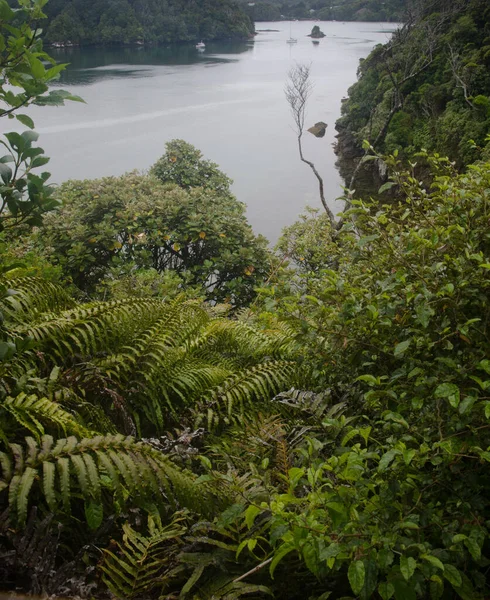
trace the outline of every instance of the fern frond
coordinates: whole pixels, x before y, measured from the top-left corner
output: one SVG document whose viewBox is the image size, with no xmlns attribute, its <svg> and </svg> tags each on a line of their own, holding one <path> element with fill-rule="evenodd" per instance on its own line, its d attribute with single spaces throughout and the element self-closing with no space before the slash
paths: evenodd
<svg viewBox="0 0 490 600">
<path fill-rule="evenodd" d="M 43 436 L 39 446 L 33 438 L 26 438 L 27 449 L 23 449 L 17 445 L 11 444 L 12 457 L 1 452 L 2 472 L 0 476 L 0 483 L 9 489 L 9 502 L 12 514 L 16 514 L 20 524 L 25 521 L 28 503 L 34 494 L 43 496 L 51 509 L 57 508 L 59 497 L 68 512 L 73 499 L 79 495 L 85 499 L 101 504 L 101 486 L 116 493 L 120 488 L 122 478 L 128 494 L 136 501 L 159 499 L 160 504 L 170 504 L 174 509 L 181 505 L 200 512 L 213 512 L 213 501 L 205 486 L 200 484 L 198 492 L 195 475 L 179 469 L 165 456 L 148 445 L 120 435 L 112 436 L 100 436 L 78 440 L 74 437 L 58 440 L 55 445 L 51 436 Z M 46 462 L 53 466 L 45 467 Z"/>
<path fill-rule="evenodd" d="M 74 309 L 55 314 L 51 313 L 39 320 L 17 331 L 32 336 L 37 343 L 37 347 L 54 358 L 62 360 L 71 355 L 79 355 L 83 356 L 95 354 L 100 351 L 116 350 L 129 343 L 150 325 L 157 320 L 165 307 L 163 302 L 151 299 L 147 300 L 131 299 L 109 302 L 98 302 L 80 306 Z"/>
<path fill-rule="evenodd" d="M 102 572 L 102 579 L 114 596 L 130 600 L 136 597 L 146 597 L 156 588 L 161 588 L 165 583 L 165 576 L 173 569 L 176 553 L 181 545 L 181 537 L 186 529 L 179 524 L 179 520 L 175 519 L 170 525 L 154 529 L 147 537 L 135 531 L 129 524 L 123 525 L 123 540 L 117 544 L 117 548 L 115 552 L 110 549 L 105 549 L 103 559 L 99 567 Z"/>
<path fill-rule="evenodd" d="M 71 308 L 75 306 L 75 302 L 66 292 L 63 287 L 41 278 L 29 277 L 18 278 L 4 281 L 15 293 L 2 300 L 2 309 L 9 319 L 15 322 L 23 322 L 32 321 L 38 314 L 63 310 Z"/>
<path fill-rule="evenodd" d="M 22 393 L 14 398 L 8 396 L 4 399 L 0 401 L 0 415 L 4 412 L 13 419 L 14 425 L 11 429 L 16 429 L 21 428 L 25 429 L 39 441 L 41 437 L 45 432 L 45 426 L 61 431 L 64 435 L 69 434 L 77 435 L 82 437 L 90 435 L 92 433 L 80 424 L 75 416 L 57 403 L 45 397 L 39 398 L 35 395 L 29 395 Z"/>
<path fill-rule="evenodd" d="M 289 461 L 289 446 L 286 440 L 286 425 L 279 415 L 270 415 L 258 412 L 246 420 L 215 437 L 207 446 L 207 453 L 212 454 L 214 461 L 227 469 L 231 467 L 240 472 L 248 472 L 251 468 L 251 464 L 260 465 L 265 458 L 269 459 L 270 472 L 273 476 L 276 471 L 287 474 Z"/>
<path fill-rule="evenodd" d="M 316 423 L 323 417 L 327 416 L 327 412 L 334 410 L 338 412 L 345 407 L 345 403 L 337 404 L 335 409 L 330 404 L 331 399 L 330 392 L 314 393 L 293 388 L 284 392 L 282 392 L 272 399 L 276 409 L 289 418 L 300 415 L 305 419 L 311 419 Z"/>
<path fill-rule="evenodd" d="M 207 397 L 205 403 L 201 404 L 195 412 L 199 412 L 198 424 L 206 415 L 208 428 L 212 429 L 216 427 L 222 422 L 227 424 L 258 411 L 261 407 L 260 402 L 267 402 L 282 389 L 291 385 L 297 379 L 297 366 L 294 362 L 282 361 L 268 361 L 231 376 L 221 385 L 210 393 Z"/>
</svg>

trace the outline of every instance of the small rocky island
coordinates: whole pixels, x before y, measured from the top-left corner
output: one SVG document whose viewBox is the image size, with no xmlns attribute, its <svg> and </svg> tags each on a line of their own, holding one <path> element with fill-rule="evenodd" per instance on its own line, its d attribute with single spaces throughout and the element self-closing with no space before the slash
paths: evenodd
<svg viewBox="0 0 490 600">
<path fill-rule="evenodd" d="M 308 129 L 308 132 L 312 133 L 315 137 L 319 138 L 323 138 L 325 136 L 326 130 L 328 126 L 326 123 L 319 121 L 321 122 L 318 122 L 313 126 Z"/>
<path fill-rule="evenodd" d="M 308 37 L 310 37 L 314 39 L 319 39 L 325 37 L 326 35 L 321 31 L 319 26 L 317 25 L 315 25 L 312 29 L 312 30 L 311 34 L 308 34 Z"/>
</svg>

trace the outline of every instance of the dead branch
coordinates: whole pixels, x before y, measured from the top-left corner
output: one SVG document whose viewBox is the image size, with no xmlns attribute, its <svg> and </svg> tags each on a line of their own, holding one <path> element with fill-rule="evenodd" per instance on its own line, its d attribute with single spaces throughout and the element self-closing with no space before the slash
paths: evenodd
<svg viewBox="0 0 490 600">
<path fill-rule="evenodd" d="M 305 115 L 307 103 L 312 91 L 312 85 L 310 79 L 310 65 L 297 64 L 289 71 L 287 81 L 285 87 L 285 93 L 286 99 L 289 105 L 295 126 L 300 160 L 310 167 L 318 181 L 320 200 L 328 216 L 331 223 L 335 225 L 335 218 L 326 201 L 324 193 L 324 183 L 313 162 L 309 161 L 304 157 L 302 145 L 302 138 L 304 130 Z"/>
</svg>

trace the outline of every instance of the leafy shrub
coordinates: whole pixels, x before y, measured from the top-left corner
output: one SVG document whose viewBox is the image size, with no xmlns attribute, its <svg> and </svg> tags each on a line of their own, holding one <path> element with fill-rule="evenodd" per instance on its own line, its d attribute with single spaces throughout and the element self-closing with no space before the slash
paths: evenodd
<svg viewBox="0 0 490 600">
<path fill-rule="evenodd" d="M 270 571 L 291 555 L 300 556 L 309 570 L 336 596 L 353 594 L 361 598 L 482 598 L 488 595 L 487 567 L 489 546 L 489 487 L 488 464 L 490 460 L 489 341 L 490 240 L 488 234 L 490 164 L 472 165 L 466 174 L 457 176 L 447 159 L 429 158 L 434 176 L 427 188 L 390 157 L 391 184 L 398 187 L 399 200 L 390 205 L 357 201 L 346 216 L 353 221 L 340 232 L 336 256 L 338 267 L 296 276 L 296 306 L 290 293 L 282 303 L 280 290 L 275 308 L 301 329 L 301 338 L 321 389 L 329 388 L 332 401 L 345 402 L 343 415 L 323 418 L 303 453 L 292 465 L 287 478 L 287 491 L 276 495 L 260 509 L 270 513 L 270 542 L 274 550 Z"/>
<path fill-rule="evenodd" d="M 159 274 L 172 271 L 190 286 L 199 287 L 205 298 L 216 301 L 227 301 L 237 305 L 245 304 L 254 297 L 253 288 L 266 277 L 269 267 L 269 257 L 264 237 L 255 236 L 244 215 L 244 206 L 226 191 L 229 181 L 215 172 L 213 166 L 210 187 L 193 187 L 187 190 L 172 183 L 163 184 L 156 178 L 135 173 L 100 180 L 70 181 L 60 187 L 59 196 L 63 204 L 59 210 L 49 215 L 43 228 L 36 235 L 38 247 L 51 262 L 61 265 L 64 273 L 83 291 L 93 293 L 99 284 L 127 274 L 128 269 L 154 270 Z M 198 169 L 196 173 L 189 172 L 189 181 L 198 183 L 205 174 Z M 181 181 L 181 173 L 167 176 Z"/>
</svg>

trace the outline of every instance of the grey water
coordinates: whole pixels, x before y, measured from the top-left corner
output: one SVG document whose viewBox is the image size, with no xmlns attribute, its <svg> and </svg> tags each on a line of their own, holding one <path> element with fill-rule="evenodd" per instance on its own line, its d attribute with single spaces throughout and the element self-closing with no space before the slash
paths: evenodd
<svg viewBox="0 0 490 600">
<path fill-rule="evenodd" d="M 340 115 L 341 101 L 355 80 L 359 63 L 377 43 L 386 43 L 394 29 L 393 23 L 374 23 L 308 22 L 291 23 L 291 35 L 299 41 L 289 45 L 290 27 L 288 23 L 256 23 L 257 30 L 276 29 L 280 31 L 259 32 L 253 41 L 242 43 L 208 43 L 203 53 L 190 44 L 168 47 L 76 48 L 49 50 L 58 61 L 71 63 L 58 84 L 84 98 L 86 104 L 70 102 L 63 107 L 31 107 L 29 111 L 40 135 L 39 143 L 52 160 L 47 167 L 56 182 L 116 175 L 133 170 L 147 170 L 164 153 L 165 142 L 178 137 L 192 143 L 234 180 L 233 192 L 247 206 L 247 215 L 255 231 L 263 234 L 274 244 L 284 226 L 292 224 L 307 206 L 320 207 L 316 180 L 307 166 L 299 161 L 295 133 L 284 94 L 284 87 L 288 71 L 296 63 L 311 63 L 311 78 L 314 86 L 307 113 L 306 127 L 322 120 L 328 124 L 327 134 L 321 140 L 307 133 L 304 142 L 305 156 L 314 161 L 325 182 L 326 197 L 336 213 L 341 210 L 342 181 L 335 166 L 336 158 L 333 150 L 335 121 Z M 319 24 L 327 36 L 315 45 L 307 35 L 315 24 Z M 1 125 L 11 130 L 11 122 Z"/>
</svg>

